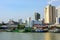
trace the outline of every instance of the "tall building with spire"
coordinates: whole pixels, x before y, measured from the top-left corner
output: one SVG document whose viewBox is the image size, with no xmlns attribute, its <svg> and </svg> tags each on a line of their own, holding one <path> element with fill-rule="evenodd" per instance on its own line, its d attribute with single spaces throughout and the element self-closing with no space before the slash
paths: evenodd
<svg viewBox="0 0 60 40">
<path fill-rule="evenodd" d="M 50 4 L 44 8 L 44 23 L 51 24 L 55 24 L 56 22 L 56 10 L 55 6 L 53 6 Z"/>
</svg>

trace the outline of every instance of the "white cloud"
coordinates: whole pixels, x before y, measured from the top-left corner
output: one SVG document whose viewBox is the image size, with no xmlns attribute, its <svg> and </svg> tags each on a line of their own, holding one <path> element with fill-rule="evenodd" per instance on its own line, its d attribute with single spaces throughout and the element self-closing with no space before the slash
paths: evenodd
<svg viewBox="0 0 60 40">
<path fill-rule="evenodd" d="M 60 0 L 49 0 L 48 3 L 49 4 L 53 3 L 54 2 L 60 1 Z"/>
</svg>

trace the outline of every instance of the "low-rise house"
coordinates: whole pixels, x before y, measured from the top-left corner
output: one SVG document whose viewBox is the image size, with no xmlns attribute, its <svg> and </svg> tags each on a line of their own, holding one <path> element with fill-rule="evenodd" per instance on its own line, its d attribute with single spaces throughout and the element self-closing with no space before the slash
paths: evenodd
<svg viewBox="0 0 60 40">
<path fill-rule="evenodd" d="M 0 29 L 8 29 L 8 26 L 6 25 L 2 25 L 1 27 L 0 25 Z"/>
<path fill-rule="evenodd" d="M 48 30 L 48 26 L 44 26 L 36 24 L 33 26 L 34 30 L 36 30 L 38 33 L 38 31 L 41 32 L 47 32 Z"/>
<path fill-rule="evenodd" d="M 10 27 L 17 27 L 17 25 L 10 25 Z"/>
</svg>

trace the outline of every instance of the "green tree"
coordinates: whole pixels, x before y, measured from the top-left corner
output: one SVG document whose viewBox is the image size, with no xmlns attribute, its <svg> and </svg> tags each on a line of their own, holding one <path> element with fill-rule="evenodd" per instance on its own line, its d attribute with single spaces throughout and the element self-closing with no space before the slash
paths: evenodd
<svg viewBox="0 0 60 40">
<path fill-rule="evenodd" d="M 24 29 L 25 27 L 25 25 L 19 25 L 18 23 L 18 29 Z"/>
<path fill-rule="evenodd" d="M 32 28 L 28 27 L 26 29 L 25 27 L 25 32 L 31 32 Z"/>
</svg>

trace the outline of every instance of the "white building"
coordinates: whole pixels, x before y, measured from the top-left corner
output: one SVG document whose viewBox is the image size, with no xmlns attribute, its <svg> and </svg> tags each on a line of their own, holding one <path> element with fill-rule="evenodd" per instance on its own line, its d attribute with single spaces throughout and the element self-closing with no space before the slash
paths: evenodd
<svg viewBox="0 0 60 40">
<path fill-rule="evenodd" d="M 26 27 L 31 27 L 35 24 L 42 24 L 42 20 L 40 19 L 37 21 L 38 20 L 34 20 L 34 18 L 30 17 L 26 19 L 26 21 L 25 19 Z"/>
<path fill-rule="evenodd" d="M 35 25 L 36 24 L 40 25 L 41 23 L 42 25 L 42 21 L 41 20 L 37 21 L 38 20 L 32 20 L 31 22 L 31 26 Z"/>
<path fill-rule="evenodd" d="M 28 22 L 29 21 L 25 20 L 25 27 L 28 27 Z"/>
<path fill-rule="evenodd" d="M 22 19 L 20 19 L 18 20 L 19 24 L 22 24 L 22 22 L 23 24 Z"/>
<path fill-rule="evenodd" d="M 60 6 L 58 7 L 57 8 L 57 15 L 56 20 L 56 24 L 60 24 Z"/>
<path fill-rule="evenodd" d="M 58 7 L 57 8 L 57 17 L 60 17 L 60 6 Z"/>
</svg>

